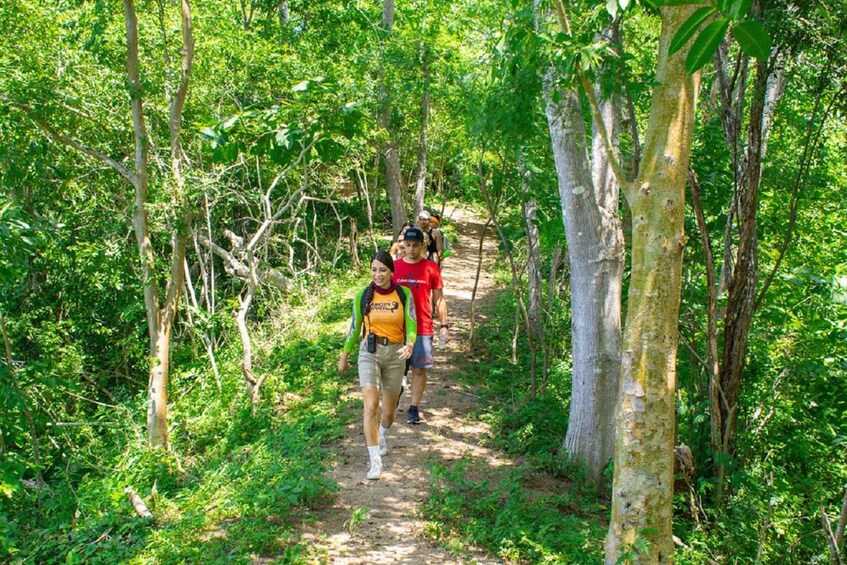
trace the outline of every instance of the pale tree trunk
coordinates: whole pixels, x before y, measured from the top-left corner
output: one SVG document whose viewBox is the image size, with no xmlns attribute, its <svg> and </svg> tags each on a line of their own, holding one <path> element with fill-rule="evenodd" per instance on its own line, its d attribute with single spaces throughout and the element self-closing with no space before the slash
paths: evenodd
<svg viewBox="0 0 847 565">
<path fill-rule="evenodd" d="M 290 15 L 289 3 L 288 0 L 282 0 L 277 6 L 277 10 L 279 23 L 280 27 L 284 27 L 288 24 Z"/>
<path fill-rule="evenodd" d="M 427 145 L 429 113 L 430 104 L 428 78 L 422 98 L 421 108 L 422 120 L 422 126 L 419 143 L 419 151 L 416 178 L 414 218 L 418 216 L 425 206 L 427 169 Z"/>
<path fill-rule="evenodd" d="M 170 275 L 166 285 L 164 305 L 160 301 L 154 252 L 152 245 L 147 212 L 148 196 L 149 141 L 144 116 L 139 63 L 138 23 L 133 0 L 123 0 L 127 41 L 127 86 L 130 98 L 134 133 L 134 149 L 133 170 L 129 169 L 114 159 L 54 129 L 25 104 L 9 101 L 11 105 L 22 110 L 50 137 L 104 163 L 115 170 L 132 185 L 135 191 L 132 222 L 141 261 L 141 274 L 148 331 L 150 367 L 148 386 L 147 424 L 149 442 L 155 446 L 168 447 L 167 420 L 167 390 L 171 333 L 179 302 L 179 293 L 184 284 L 184 265 L 189 227 L 193 216 L 183 193 L 184 183 L 182 151 L 180 136 L 182 112 L 186 99 L 194 51 L 190 7 L 187 0 L 181 2 L 183 54 L 179 84 L 170 103 L 170 117 L 169 124 L 171 155 L 171 176 L 175 218 L 171 241 Z"/>
<path fill-rule="evenodd" d="M 236 314 L 236 320 L 240 338 L 242 345 L 242 361 L 241 365 L 242 373 L 245 379 L 248 393 L 254 412 L 258 404 L 260 388 L 264 379 L 264 375 L 257 379 L 253 371 L 252 360 L 252 345 L 246 319 L 253 299 L 256 291 L 256 283 L 252 280 L 247 283 L 243 292 L 239 297 L 239 309 Z"/>
<path fill-rule="evenodd" d="M 685 186 L 699 85 L 699 74 L 689 75 L 684 68 L 687 47 L 669 57 L 668 48 L 672 37 L 698 6 L 661 7 L 662 27 L 656 78 L 641 167 L 635 182 L 626 185 L 626 196 L 632 211 L 632 267 L 623 348 L 619 403 L 616 418 L 617 426 L 611 520 L 606 545 L 606 564 L 618 563 L 623 554 L 630 553 L 636 563 L 669 563 L 673 561 L 672 512 L 675 424 L 676 360 L 684 235 Z"/>
<path fill-rule="evenodd" d="M 423 74 L 423 90 L 421 104 L 421 127 L 415 189 L 415 207 L 413 215 L 416 219 L 425 206 L 427 167 L 427 154 L 428 128 L 430 109 L 430 78 L 426 46 L 422 40 L 419 46 L 419 57 Z M 423 15 L 421 35 L 425 34 L 426 14 Z"/>
<path fill-rule="evenodd" d="M 624 259 L 623 236 L 617 213 L 618 187 L 602 142 L 597 141 L 595 175 L 589 163 L 583 116 L 578 93 L 574 90 L 560 91 L 557 102 L 554 93 L 555 78 L 551 68 L 544 78 L 543 86 L 548 124 L 557 175 L 570 267 L 572 326 L 572 393 L 568 426 L 564 446 L 569 456 L 586 464 L 590 479 L 597 483 L 614 452 L 614 412 L 620 363 L 620 321 L 622 281 Z M 615 135 L 614 119 L 594 124 Z M 604 103 L 601 109 L 609 114 L 610 104 Z M 564 8 L 560 5 L 560 24 Z M 592 176 L 599 178 L 596 185 Z"/>
<path fill-rule="evenodd" d="M 151 348 L 151 368 L 149 377 L 147 417 L 148 439 L 152 445 L 168 448 L 167 407 L 171 334 L 179 302 L 179 293 L 184 283 L 184 265 L 189 227 L 192 217 L 189 206 L 184 200 L 184 177 L 182 171 L 181 119 L 187 93 L 194 52 L 190 5 L 187 0 L 181 1 L 181 12 L 183 48 L 179 84 L 170 103 L 169 129 L 171 152 L 171 171 L 178 223 L 172 235 L 172 251 L 170 275 L 167 285 L 164 304 L 160 305 L 157 289 L 154 261 L 146 209 L 148 184 L 148 158 L 147 154 L 148 136 L 144 119 L 138 57 L 138 22 L 132 0 L 124 0 L 128 53 L 127 68 L 135 136 L 135 187 L 136 193 L 133 223 L 142 263 L 142 274 Z"/>
<path fill-rule="evenodd" d="M 200 336 L 207 353 L 216 383 L 219 392 L 222 388 L 219 371 L 214 352 L 214 345 L 212 337 L 206 329 L 201 332 Z M 187 259 L 184 264 L 186 286 L 189 303 L 189 308 L 188 308 L 190 323 L 194 324 L 193 319 L 190 314 L 192 310 L 197 312 L 201 312 L 191 277 Z M 200 259 L 199 245 L 195 237 L 195 248 Z M 201 266 L 201 278 L 203 275 L 203 264 L 202 259 L 198 260 Z"/>
<path fill-rule="evenodd" d="M 532 372 L 537 367 L 538 351 L 540 347 L 542 355 L 545 347 L 545 330 L 542 308 L 543 307 L 541 261 L 539 243 L 539 231 L 536 224 L 537 214 L 537 201 L 530 192 L 529 183 L 529 174 L 526 170 L 521 156 L 518 163 L 519 172 L 521 177 L 522 201 L 522 209 L 526 231 L 527 259 L 528 331 L 531 335 L 530 344 L 532 344 L 531 353 Z M 542 393 L 544 383 L 546 383 L 546 365 L 542 364 Z"/>
<path fill-rule="evenodd" d="M 399 156 L 399 152 L 392 128 L 391 120 L 392 112 L 392 103 L 387 84 L 382 84 L 382 105 L 379 117 L 380 127 L 385 130 L 387 138 L 382 147 L 382 152 L 385 163 L 386 173 L 386 187 L 391 209 L 392 221 L 392 230 L 395 238 L 406 219 L 406 213 L 402 187 L 403 182 Z M 382 26 L 389 36 L 392 32 L 394 16 L 394 0 L 384 0 Z"/>
</svg>

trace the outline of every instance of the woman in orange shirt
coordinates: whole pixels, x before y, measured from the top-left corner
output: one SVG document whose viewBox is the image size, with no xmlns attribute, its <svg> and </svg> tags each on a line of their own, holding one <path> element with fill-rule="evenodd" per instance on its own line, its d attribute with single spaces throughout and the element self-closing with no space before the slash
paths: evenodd
<svg viewBox="0 0 847 565">
<path fill-rule="evenodd" d="M 353 305 L 353 317 L 338 364 L 338 371 L 343 374 L 348 368 L 349 355 L 358 348 L 358 374 L 364 402 L 364 433 L 370 461 L 370 468 L 366 478 L 374 480 L 380 477 L 382 469 L 382 456 L 388 454 L 387 431 L 393 423 L 405 367 L 405 360 L 411 357 L 417 333 L 414 299 L 409 288 L 395 285 L 392 280 L 394 261 L 386 251 L 380 251 L 374 257 L 371 264 L 372 282 L 356 294 Z M 381 392 L 383 406 L 382 417 L 377 426 L 377 418 Z"/>
</svg>

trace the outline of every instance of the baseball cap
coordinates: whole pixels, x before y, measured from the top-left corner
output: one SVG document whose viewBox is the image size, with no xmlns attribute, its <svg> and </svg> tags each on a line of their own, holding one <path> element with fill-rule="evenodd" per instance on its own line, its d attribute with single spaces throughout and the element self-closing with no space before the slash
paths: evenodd
<svg viewBox="0 0 847 565">
<path fill-rule="evenodd" d="M 418 218 L 426 219 L 430 219 L 430 214 L 428 211 L 424 210 L 419 213 Z"/>
<path fill-rule="evenodd" d="M 420 229 L 412 227 L 406 230 L 404 237 L 405 242 L 406 241 L 420 242 L 423 243 L 424 241 L 424 234 Z"/>
</svg>

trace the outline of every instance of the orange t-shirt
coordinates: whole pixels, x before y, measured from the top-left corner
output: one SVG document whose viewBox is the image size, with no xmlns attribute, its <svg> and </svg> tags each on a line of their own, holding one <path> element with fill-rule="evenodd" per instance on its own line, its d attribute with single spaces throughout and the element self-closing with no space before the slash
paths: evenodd
<svg viewBox="0 0 847 565">
<path fill-rule="evenodd" d="M 365 334 L 374 333 L 378 336 L 387 338 L 393 343 L 405 343 L 403 306 L 398 295 L 399 290 L 395 288 L 391 293 L 383 294 L 375 291 L 371 305 L 370 312 L 364 316 Z"/>
</svg>

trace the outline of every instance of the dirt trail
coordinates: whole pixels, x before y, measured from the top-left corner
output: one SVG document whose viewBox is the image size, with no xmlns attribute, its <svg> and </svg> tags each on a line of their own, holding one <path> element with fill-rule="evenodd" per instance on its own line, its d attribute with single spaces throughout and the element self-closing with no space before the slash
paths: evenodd
<svg viewBox="0 0 847 565">
<path fill-rule="evenodd" d="M 479 438 L 488 431 L 484 424 L 467 416 L 479 402 L 473 391 L 458 384 L 453 375 L 460 369 L 468 347 L 467 339 L 470 319 L 470 303 L 477 266 L 479 237 L 485 223 L 467 210 L 447 207 L 444 216 L 460 236 L 452 245 L 454 253 L 444 264 L 444 281 L 452 339 L 445 349 L 434 348 L 435 366 L 428 374 L 428 387 L 421 407 L 424 424 L 412 427 L 405 423 L 409 392 L 405 393 L 397 419 L 388 436 L 391 452 L 383 458 L 384 469 L 380 481 L 369 481 L 365 478 L 368 460 L 359 413 L 348 428 L 338 447 L 336 465 L 331 476 L 341 486 L 332 506 L 320 511 L 317 522 L 303 526 L 303 539 L 319 548 L 318 553 L 328 555 L 325 562 L 334 564 L 437 563 L 499 563 L 503 561 L 479 552 L 470 558 L 457 556 L 428 540 L 423 534 L 423 521 L 417 508 L 425 499 L 429 490 L 431 465 L 436 462 L 446 463 L 460 458 L 469 452 L 495 467 L 512 464 L 497 454 L 479 446 Z M 490 267 L 497 253 L 493 230 L 489 227 L 483 252 L 483 264 L 477 296 L 477 327 L 483 319 L 479 314 L 479 303 L 491 299 L 494 286 Z M 352 386 L 348 394 L 358 395 L 358 389 Z M 355 512 L 362 519 L 351 519 Z"/>
</svg>

